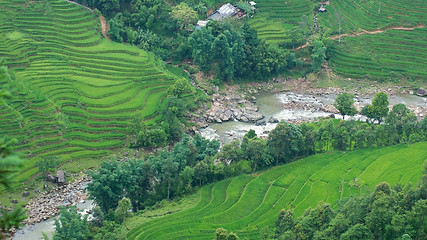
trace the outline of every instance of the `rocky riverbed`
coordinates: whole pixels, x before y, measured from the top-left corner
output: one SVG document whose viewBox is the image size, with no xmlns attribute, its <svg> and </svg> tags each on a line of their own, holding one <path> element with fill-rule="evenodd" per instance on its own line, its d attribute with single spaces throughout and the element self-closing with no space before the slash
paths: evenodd
<svg viewBox="0 0 427 240">
<path fill-rule="evenodd" d="M 270 119 L 266 118 L 261 108 L 269 106 L 260 106 L 257 100 L 260 92 L 268 92 L 272 94 L 280 93 L 284 95 L 281 100 L 282 104 L 281 108 L 292 111 L 297 110 L 307 110 L 313 112 L 323 112 L 336 115 L 338 112 L 333 105 L 335 99 L 337 95 L 345 91 L 355 95 L 355 106 L 359 112 L 365 105 L 370 103 L 376 92 L 384 92 L 389 95 L 390 105 L 390 109 L 395 105 L 399 103 L 403 103 L 416 114 L 419 119 L 424 118 L 427 113 L 427 98 L 421 98 L 427 95 L 426 91 L 422 88 L 415 90 L 408 89 L 401 86 L 370 85 L 364 88 L 358 87 L 343 89 L 331 87 L 323 88 L 313 88 L 305 78 L 297 79 L 288 79 L 278 78 L 266 83 L 253 83 L 245 85 L 243 88 L 238 86 L 227 86 L 224 91 L 218 92 L 210 96 L 211 98 L 210 106 L 206 105 L 196 113 L 191 114 L 190 118 L 192 122 L 202 128 L 206 127 L 211 123 L 221 123 L 229 121 L 239 121 L 245 123 L 258 123 L 255 125 L 261 125 L 267 123 Z M 302 119 L 279 119 L 298 123 Z"/>
<path fill-rule="evenodd" d="M 87 197 L 85 190 L 84 190 L 90 180 L 85 174 L 81 176 L 72 182 L 66 185 L 58 186 L 47 192 L 40 193 L 40 195 L 30 201 L 25 207 L 27 211 L 28 218 L 24 222 L 24 224 L 31 225 L 48 219 L 59 214 L 59 206 L 68 206 L 79 202 L 86 199 Z"/>
<path fill-rule="evenodd" d="M 249 102 L 254 105 L 251 109 L 256 110 L 262 118 L 256 120 L 245 122 L 236 118 L 231 117 L 229 121 L 217 121 L 209 115 L 215 113 L 215 109 L 237 106 L 232 102 L 230 105 L 230 101 L 236 101 L 240 98 L 224 96 L 219 98 L 215 96 L 211 109 L 206 110 L 205 117 L 210 118 L 209 123 L 204 123 L 209 126 L 198 130 L 206 138 L 219 140 L 223 143 L 227 143 L 239 139 L 241 140 L 244 134 L 251 129 L 255 130 L 258 136 L 263 137 L 267 137 L 269 132 L 277 125 L 277 122 L 281 120 L 298 124 L 304 121 L 313 121 L 319 118 L 328 116 L 341 119 L 342 117 L 333 105 L 336 97 L 341 91 L 333 89 L 323 89 L 323 91 L 309 92 L 270 92 L 270 91 L 254 94 L 255 100 L 251 99 Z M 390 108 L 399 103 L 403 103 L 415 113 L 420 119 L 426 116 L 427 112 L 427 99 L 415 95 L 394 93 L 396 94 L 389 94 Z M 360 111 L 365 104 L 370 104 L 375 94 L 376 93 L 359 93 L 355 93 L 355 106 Z M 357 115 L 351 119 L 359 119 L 363 121 L 365 119 L 362 115 Z M 221 112 L 213 116 L 221 118 Z M 239 107 L 244 106 L 237 104 Z"/>
</svg>

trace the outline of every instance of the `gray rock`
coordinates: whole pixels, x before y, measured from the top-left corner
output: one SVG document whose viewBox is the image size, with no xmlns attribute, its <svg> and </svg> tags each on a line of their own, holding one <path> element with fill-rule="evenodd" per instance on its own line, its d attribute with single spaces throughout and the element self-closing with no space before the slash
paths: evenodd
<svg viewBox="0 0 427 240">
<path fill-rule="evenodd" d="M 56 181 L 55 177 L 51 176 L 53 175 L 48 175 L 47 177 L 47 181 L 50 182 L 55 183 Z"/>
<path fill-rule="evenodd" d="M 417 95 L 422 97 L 427 96 L 427 91 L 423 88 L 419 88 L 416 93 Z"/>
<path fill-rule="evenodd" d="M 29 192 L 28 191 L 24 191 L 22 194 L 22 197 L 26 197 L 29 196 Z"/>
<path fill-rule="evenodd" d="M 262 119 L 255 122 L 256 127 L 257 126 L 266 125 L 266 123 L 265 119 Z"/>
<path fill-rule="evenodd" d="M 277 118 L 271 117 L 270 118 L 268 121 L 270 123 L 278 123 L 279 121 Z"/>
<path fill-rule="evenodd" d="M 240 120 L 244 122 L 248 122 L 249 120 L 246 116 L 242 115 L 240 119 Z"/>
<path fill-rule="evenodd" d="M 65 176 L 65 175 L 64 171 L 58 171 L 56 175 L 56 182 L 61 185 L 66 183 Z"/>
<path fill-rule="evenodd" d="M 228 110 L 225 111 L 225 112 L 220 115 L 220 118 L 222 121 L 226 121 L 230 120 L 233 114 L 232 111 Z"/>
<path fill-rule="evenodd" d="M 241 115 L 243 115 L 242 118 L 243 120 L 243 116 L 247 118 L 249 121 L 253 121 L 254 122 L 259 120 L 263 118 L 264 116 L 261 114 L 257 112 L 253 111 L 246 111 Z"/>
</svg>

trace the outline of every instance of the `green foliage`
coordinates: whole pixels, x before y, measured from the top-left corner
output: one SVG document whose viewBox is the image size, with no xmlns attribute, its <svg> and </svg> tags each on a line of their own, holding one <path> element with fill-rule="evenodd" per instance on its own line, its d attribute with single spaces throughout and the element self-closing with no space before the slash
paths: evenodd
<svg viewBox="0 0 427 240">
<path fill-rule="evenodd" d="M 3 135 L 0 139 L 0 194 L 5 188 L 9 188 L 14 181 L 13 177 L 19 172 L 25 163 L 20 154 L 14 151 L 12 146 L 17 142 L 16 139 L 10 139 Z M 13 209 L 1 208 L 0 217 L 0 237 L 5 238 L 9 235 L 12 228 L 18 229 L 22 225 L 21 222 L 27 218 L 23 209 L 19 207 Z M 0 58 L 0 82 L 4 82 L 10 78 L 7 67 L 4 64 L 4 60 Z M 7 88 L 3 87 L 0 91 L 0 104 L 3 105 L 3 98 L 11 98 L 11 95 Z"/>
<path fill-rule="evenodd" d="M 132 207 L 129 199 L 125 198 L 124 198 L 118 202 L 118 205 L 115 211 L 115 215 L 116 219 L 120 222 L 122 222 L 127 218 L 131 216 L 132 216 L 131 209 L 132 211 Z"/>
<path fill-rule="evenodd" d="M 184 78 L 181 78 L 177 80 L 174 85 L 173 85 L 169 88 L 168 92 L 171 96 L 175 96 L 176 98 L 180 98 L 185 94 L 191 92 L 191 86 L 188 81 L 188 80 Z"/>
<path fill-rule="evenodd" d="M 216 231 L 216 235 L 214 239 L 215 240 L 238 240 L 239 238 L 236 234 L 232 232 L 228 233 L 226 229 L 222 228 L 218 228 Z"/>
<path fill-rule="evenodd" d="M 268 138 L 268 146 L 272 155 L 273 155 L 277 162 L 288 162 L 292 159 L 299 155 L 302 151 L 303 145 L 303 136 L 300 129 L 297 125 L 290 123 L 280 122 L 276 127 L 276 128 L 271 131 Z"/>
<path fill-rule="evenodd" d="M 91 198 L 94 200 L 104 213 L 107 213 L 108 211 L 117 207 L 118 203 L 124 196 L 124 181 L 123 171 L 120 170 L 119 165 L 116 161 L 106 161 L 102 163 L 97 171 L 90 171 L 89 174 L 92 178 L 92 182 L 88 184 L 87 189 L 89 193 Z"/>
<path fill-rule="evenodd" d="M 67 209 L 68 208 L 62 206 L 60 209 L 60 216 L 58 220 L 55 220 L 55 232 L 51 240 L 83 240 L 87 239 L 87 236 L 89 232 L 88 227 L 87 219 L 87 215 L 83 217 L 77 211 L 76 206 L 71 206 Z"/>
<path fill-rule="evenodd" d="M 340 94 L 336 97 L 334 105 L 336 109 L 340 112 L 343 117 L 343 121 L 345 116 L 345 115 L 352 116 L 354 116 L 357 112 L 356 108 L 353 106 L 354 102 L 354 96 L 355 95 L 344 92 L 345 93 Z"/>
<path fill-rule="evenodd" d="M 388 107 L 389 103 L 387 94 L 383 92 L 378 92 L 375 96 L 372 102 L 372 104 L 364 105 L 366 106 L 362 109 L 361 114 L 367 116 L 365 117 L 370 118 L 376 120 L 380 123 L 387 115 L 389 110 Z"/>
<path fill-rule="evenodd" d="M 325 60 L 326 56 L 326 48 L 321 40 L 314 40 L 313 42 L 313 46 L 311 58 L 312 62 L 312 70 L 313 72 L 317 72 L 320 70 L 322 65 Z"/>
<path fill-rule="evenodd" d="M 427 211 L 425 196 L 422 196 L 421 191 L 426 182 L 422 181 L 421 186 L 414 190 L 404 193 L 398 184 L 393 191 L 388 184 L 384 182 L 377 185 L 374 193 L 367 195 L 348 199 L 344 201 L 333 211 L 328 204 L 319 203 L 316 209 L 308 209 L 296 222 L 294 227 L 292 211 L 288 211 L 282 210 L 276 223 L 276 227 L 277 239 L 283 239 L 281 235 L 287 231 L 292 231 L 297 236 L 314 239 L 399 239 L 403 236 L 411 238 L 422 239 L 427 235 L 424 229 L 424 221 Z M 423 217 L 417 218 L 422 215 Z"/>
<path fill-rule="evenodd" d="M 179 24 L 186 28 L 189 24 L 193 24 L 196 23 L 197 19 L 197 12 L 195 11 L 184 2 L 181 2 L 181 3 L 173 7 L 171 13 L 172 18 L 174 18 L 178 23 Z"/>
<path fill-rule="evenodd" d="M 240 27 L 234 26 L 226 22 L 210 22 L 206 27 L 195 31 L 189 36 L 187 46 L 190 50 L 195 63 L 197 63 L 202 71 L 207 73 L 213 69 L 218 77 L 222 80 L 229 80 L 235 77 L 249 79 L 263 79 L 267 77 L 279 74 L 287 69 L 287 61 L 289 53 L 276 45 L 267 45 L 263 42 L 259 41 L 255 31 L 249 25 L 244 24 Z"/>
<path fill-rule="evenodd" d="M 169 199 L 191 191 L 195 179 L 200 178 L 210 182 L 220 179 L 224 177 L 222 172 L 216 179 L 214 172 L 214 164 L 210 162 L 205 172 L 201 173 L 197 167 L 203 159 L 209 158 L 216 154 L 219 148 L 219 142 L 206 140 L 197 135 L 192 139 L 187 136 L 183 136 L 183 141 L 176 144 L 171 151 L 166 150 L 160 151 L 144 160 L 131 160 L 127 162 L 119 163 L 117 161 L 109 162 L 103 162 L 98 170 L 89 172 L 92 178 L 92 182 L 88 184 L 87 190 L 105 215 L 111 210 L 116 209 L 116 220 L 123 221 L 127 215 L 125 210 L 132 206 L 133 211 L 137 211 L 154 204 L 158 201 L 164 199 Z M 121 199 L 123 206 L 119 206 Z"/>
<path fill-rule="evenodd" d="M 406 215 L 409 211 L 417 214 L 415 226 L 420 226 L 424 209 L 412 210 L 413 200 L 419 196 L 427 197 L 425 184 L 421 184 L 418 191 L 406 184 L 416 183 L 422 175 L 422 167 L 425 163 L 426 149 L 427 142 L 408 145 L 400 145 L 384 148 L 374 148 L 343 152 L 339 151 L 318 154 L 253 174 L 244 174 L 201 187 L 196 196 L 201 198 L 195 205 L 182 211 L 141 223 L 133 228 L 127 233 L 126 238 L 130 240 L 144 238 L 155 235 L 156 239 L 170 239 L 171 237 L 207 239 L 213 239 L 218 226 L 237 232 L 241 239 L 261 239 L 261 229 L 267 226 L 274 227 L 281 210 L 292 211 L 295 217 L 306 218 L 303 222 L 294 218 L 295 227 L 283 233 L 280 239 L 293 239 L 297 236 L 305 236 L 309 239 L 338 239 L 354 225 L 366 219 L 365 214 L 371 211 L 371 202 L 383 195 L 387 188 L 382 186 L 374 196 L 375 186 L 384 181 L 394 184 L 400 183 L 407 185 L 399 194 L 395 194 L 390 190 L 390 199 L 401 203 L 392 205 L 392 210 Z M 400 229 L 413 237 L 413 231 L 409 232 L 404 218 L 395 217 L 394 226 L 398 227 L 395 237 L 385 236 L 381 239 L 398 239 L 402 234 Z M 199 164 L 209 173 L 211 164 L 207 161 L 203 161 Z M 200 184 L 195 169 L 195 184 Z M 342 205 L 346 205 L 347 212 L 341 211 Z M 275 237 L 271 233 L 267 233 L 269 240 Z M 370 195 L 366 201 L 362 199 L 365 194 Z M 376 205 L 382 209 L 387 205 L 380 206 L 381 200 Z M 320 201 L 326 202 L 316 207 Z M 154 213 L 145 212 L 151 217 Z M 246 226 L 259 226 L 250 229 Z M 423 201 L 416 206 L 421 207 Z M 385 219 L 390 215 L 385 214 Z M 306 211 L 310 207 L 314 209 Z"/>
<path fill-rule="evenodd" d="M 38 167 L 38 171 L 44 176 L 47 176 L 50 172 L 54 172 L 56 167 L 60 164 L 60 161 L 58 157 L 49 156 L 41 160 L 40 160 L 36 163 L 36 167 Z"/>
<path fill-rule="evenodd" d="M 23 225 L 22 222 L 23 221 L 27 218 L 27 215 L 25 215 L 26 211 L 19 207 L 16 207 L 15 209 L 9 210 L 5 208 L 1 208 L 0 213 L 0 236 L 4 238 L 10 234 L 12 229 L 18 229 Z"/>
</svg>

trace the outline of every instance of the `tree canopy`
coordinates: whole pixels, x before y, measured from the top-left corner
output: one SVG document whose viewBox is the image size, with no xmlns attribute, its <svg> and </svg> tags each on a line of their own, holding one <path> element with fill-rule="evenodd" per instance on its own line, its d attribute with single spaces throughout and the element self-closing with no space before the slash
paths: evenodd
<svg viewBox="0 0 427 240">
<path fill-rule="evenodd" d="M 345 93 L 340 94 L 336 97 L 334 105 L 341 114 L 343 117 L 344 120 L 345 115 L 352 116 L 354 116 L 357 112 L 356 108 L 353 106 L 354 102 L 354 96 L 355 95 L 344 92 Z"/>
</svg>

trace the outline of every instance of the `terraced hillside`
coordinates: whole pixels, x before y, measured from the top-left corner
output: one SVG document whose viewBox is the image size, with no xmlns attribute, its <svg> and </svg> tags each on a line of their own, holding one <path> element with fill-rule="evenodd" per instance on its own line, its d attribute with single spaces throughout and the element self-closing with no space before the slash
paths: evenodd
<svg viewBox="0 0 427 240">
<path fill-rule="evenodd" d="M 301 215 L 306 208 L 316 206 L 320 200 L 335 204 L 341 199 L 351 196 L 372 191 L 377 184 L 383 181 L 393 184 L 417 183 L 422 175 L 423 164 L 427 161 L 427 141 L 409 146 L 401 145 L 379 149 L 367 149 L 344 153 L 338 152 L 319 154 L 257 174 L 234 177 L 204 187 L 199 191 L 200 197 L 200 202 L 190 209 L 177 213 L 164 216 L 135 227 L 129 231 L 127 235 L 128 239 L 212 239 L 217 228 L 223 227 L 230 231 L 236 232 L 240 238 L 259 239 L 258 233 L 262 227 L 274 224 L 280 210 L 284 208 L 293 208 L 297 216 Z"/>
<path fill-rule="evenodd" d="M 12 137 L 16 137 L 20 142 L 18 149 L 35 159 L 28 164 L 29 169 L 39 157 L 60 155 L 64 161 L 104 155 L 111 149 L 123 146 L 127 126 L 132 115 L 139 114 L 146 120 L 155 121 L 167 89 L 175 80 L 175 76 L 164 70 L 152 54 L 133 47 L 111 42 L 102 37 L 98 17 L 89 10 L 63 0 L 32 1 L 20 0 L 0 0 L 0 58 L 6 58 L 6 63 L 14 74 L 14 80 L 8 83 L 15 89 L 14 97 L 0 108 L 0 135 L 7 134 Z M 20 176 L 25 179 L 35 173 L 37 169 L 33 169 Z"/>
<path fill-rule="evenodd" d="M 321 13 L 317 15 L 319 25 L 331 28 L 335 34 L 338 34 L 339 26 L 341 22 L 341 33 L 351 33 L 363 31 L 363 30 L 370 31 L 392 27 L 408 27 L 427 24 L 427 2 L 423 0 L 390 0 L 372 1 L 350 0 L 331 0 L 329 5 L 325 6 L 327 13 Z"/>
<path fill-rule="evenodd" d="M 271 44 L 276 44 L 274 43 L 281 44 L 286 43 L 286 41 L 289 41 L 287 35 L 286 30 L 293 25 L 284 24 L 280 22 L 276 22 L 272 20 L 265 17 L 260 16 L 256 16 L 256 17 L 250 20 L 249 22 L 250 26 L 256 30 L 260 38 L 265 39 L 266 43 Z"/>
<path fill-rule="evenodd" d="M 288 37 L 286 31 L 294 26 L 298 25 L 304 15 L 311 21 L 316 3 L 310 0 L 261 0 L 257 2 L 256 8 L 260 11 L 255 15 L 254 19 L 249 22 L 252 27 L 257 30 L 260 37 L 265 39 L 267 43 L 274 43 L 283 44 Z"/>
<path fill-rule="evenodd" d="M 396 30 L 388 30 L 382 33 L 361 35 L 356 37 L 347 37 L 343 38 L 340 44 L 334 44 L 330 50 L 331 55 L 329 63 L 337 73 L 343 76 L 357 78 L 365 78 L 378 80 L 393 79 L 398 81 L 404 79 L 409 80 L 420 79 L 427 80 L 427 28 L 416 28 L 410 31 Z"/>
</svg>

